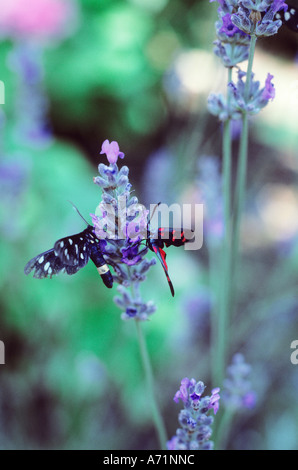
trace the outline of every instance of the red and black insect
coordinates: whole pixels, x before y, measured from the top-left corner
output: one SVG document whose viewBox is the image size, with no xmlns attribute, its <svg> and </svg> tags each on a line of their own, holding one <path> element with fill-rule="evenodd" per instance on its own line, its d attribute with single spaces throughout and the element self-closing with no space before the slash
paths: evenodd
<svg viewBox="0 0 298 470">
<path fill-rule="evenodd" d="M 152 236 L 148 230 L 148 237 L 146 241 L 146 244 L 150 250 L 154 252 L 160 261 L 164 270 L 171 291 L 172 297 L 175 294 L 173 285 L 169 276 L 168 271 L 168 267 L 166 261 L 166 254 L 163 249 L 165 245 L 165 247 L 174 246 L 179 247 L 183 245 L 191 240 L 194 232 L 190 231 L 191 237 L 187 238 L 185 232 L 182 227 L 181 229 L 167 228 L 158 228 L 156 232 Z"/>
<path fill-rule="evenodd" d="M 94 232 L 94 228 L 86 222 L 77 209 L 75 208 L 79 214 L 87 224 L 87 228 L 83 231 L 79 233 L 60 239 L 55 243 L 53 248 L 36 256 L 27 263 L 24 269 L 26 275 L 34 270 L 34 277 L 40 279 L 53 276 L 61 272 L 65 272 L 69 275 L 73 275 L 86 266 L 90 259 L 95 265 L 106 287 L 112 288 L 113 284 L 113 277 L 102 253 L 101 244 L 106 243 L 97 238 Z"/>
</svg>

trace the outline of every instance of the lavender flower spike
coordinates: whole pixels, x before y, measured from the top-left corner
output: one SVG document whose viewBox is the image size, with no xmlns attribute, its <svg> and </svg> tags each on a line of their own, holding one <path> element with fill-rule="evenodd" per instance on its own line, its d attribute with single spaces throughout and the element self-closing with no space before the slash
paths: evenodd
<svg viewBox="0 0 298 470">
<path fill-rule="evenodd" d="M 276 18 L 276 13 L 282 9 L 285 11 L 288 7 L 286 3 L 281 0 L 243 0 L 238 2 L 238 10 L 230 17 L 235 26 L 247 34 L 251 35 L 253 34 L 258 37 L 264 37 L 273 35 L 277 33 L 282 24 L 281 20 Z"/>
<path fill-rule="evenodd" d="M 120 170 L 117 165 L 118 157 L 124 158 L 124 153 L 120 151 L 118 142 L 105 140 L 102 145 L 101 154 L 106 154 L 110 166 L 101 163 L 98 168 L 100 176 L 95 177 L 94 182 L 102 189 L 102 199 L 98 205 L 92 219 L 96 235 L 106 243 L 102 250 L 106 261 L 115 271 L 113 277 L 115 282 L 119 284 L 118 291 L 119 295 L 113 300 L 122 311 L 122 319 L 129 320 L 133 318 L 139 320 L 146 320 L 155 312 L 155 304 L 143 301 L 139 289 L 140 282 L 145 281 L 147 271 L 156 263 L 155 259 L 150 260 L 144 259 L 148 249 L 141 246 L 139 242 L 147 237 L 147 211 L 145 207 L 138 203 L 138 199 L 131 195 L 131 185 L 128 178 L 129 170 L 127 166 L 123 166 Z M 129 287 L 133 287 L 133 297 L 130 292 Z"/>
<path fill-rule="evenodd" d="M 217 39 L 214 43 L 215 46 L 214 51 L 217 56 L 222 60 L 224 66 L 230 68 L 235 66 L 248 58 L 248 48 L 250 41 L 250 36 L 237 27 L 232 21 L 231 14 L 237 8 L 237 4 L 236 0 L 231 2 L 224 0 L 219 2 L 220 5 L 218 9 L 218 20 L 215 24 Z"/>
<path fill-rule="evenodd" d="M 174 400 L 177 404 L 181 400 L 184 405 L 184 409 L 180 411 L 178 419 L 181 427 L 177 429 L 176 434 L 167 444 L 168 450 L 211 450 L 213 447 L 213 443 L 210 439 L 212 432 L 213 417 L 209 415 L 209 410 L 213 409 L 214 415 L 216 414 L 219 408 L 219 401 L 220 397 L 219 393 L 220 389 L 218 388 L 213 389 L 211 397 L 207 396 L 203 397 L 205 386 L 203 382 L 193 379 L 182 378 L 180 389 L 175 393 Z"/>
<path fill-rule="evenodd" d="M 231 92 L 230 109 L 233 109 L 233 115 L 235 116 L 237 111 L 239 112 L 237 113 L 246 112 L 251 115 L 255 115 L 268 104 L 269 100 L 272 100 L 275 96 L 275 90 L 271 80 L 272 80 L 273 76 L 268 74 L 263 88 L 260 88 L 260 82 L 255 80 L 254 79 L 254 74 L 252 74 L 250 84 L 249 95 L 248 93 L 249 98 L 246 100 L 245 91 L 245 81 L 242 79 L 247 75 L 239 69 L 238 74 L 238 79 L 236 83 L 232 82 L 229 85 Z M 211 107 L 208 108 L 212 111 Z"/>
</svg>

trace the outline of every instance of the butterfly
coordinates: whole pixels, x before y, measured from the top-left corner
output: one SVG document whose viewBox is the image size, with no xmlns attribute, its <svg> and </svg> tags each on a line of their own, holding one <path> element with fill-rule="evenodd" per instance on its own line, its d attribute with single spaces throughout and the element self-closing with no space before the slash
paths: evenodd
<svg viewBox="0 0 298 470">
<path fill-rule="evenodd" d="M 40 279 L 50 277 L 64 271 L 69 275 L 73 275 L 86 266 L 90 259 L 95 264 L 96 268 L 104 283 L 108 288 L 112 288 L 113 284 L 113 277 L 102 252 L 102 246 L 105 242 L 97 238 L 94 232 L 94 228 L 85 221 L 88 224 L 86 229 L 76 234 L 62 238 L 55 242 L 54 247 L 38 255 L 30 260 L 26 265 L 24 269 L 26 276 L 32 271 L 34 272 L 33 277 Z"/>
</svg>

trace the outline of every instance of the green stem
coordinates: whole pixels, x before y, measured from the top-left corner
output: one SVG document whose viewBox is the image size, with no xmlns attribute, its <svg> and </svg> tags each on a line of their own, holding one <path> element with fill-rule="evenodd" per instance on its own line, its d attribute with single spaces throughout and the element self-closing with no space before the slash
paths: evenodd
<svg viewBox="0 0 298 470">
<path fill-rule="evenodd" d="M 213 387 L 216 387 L 218 383 L 218 377 L 220 374 L 220 356 L 221 352 L 219 346 L 219 324 L 221 300 L 222 290 L 221 286 L 222 282 L 221 275 L 222 270 L 220 265 L 221 259 L 221 246 L 209 246 L 209 283 L 211 291 L 213 295 L 211 306 L 211 342 L 212 346 L 211 351 L 211 361 L 212 381 Z"/>
<path fill-rule="evenodd" d="M 225 409 L 218 427 L 216 430 L 215 436 L 214 437 L 214 441 L 216 441 L 216 450 L 226 450 L 226 446 L 229 436 L 229 431 L 230 431 L 234 416 L 233 412 L 227 409 Z"/>
<path fill-rule="evenodd" d="M 223 142 L 223 171 L 225 204 L 224 208 L 225 228 L 225 232 L 222 279 L 223 290 L 221 314 L 219 320 L 218 349 L 217 362 L 218 372 L 217 377 L 218 381 L 216 385 L 221 386 L 225 372 L 228 346 L 227 341 L 227 336 L 229 328 L 229 319 L 233 305 L 235 296 L 236 267 L 239 250 L 239 244 L 241 216 L 244 204 L 246 182 L 247 164 L 248 142 L 248 115 L 246 111 L 243 114 L 243 125 L 239 149 L 239 154 L 235 194 L 235 217 L 233 221 L 231 218 L 231 147 L 230 120 L 226 121 L 224 129 Z M 233 413 L 226 410 L 216 429 L 215 439 L 217 443 L 217 448 L 224 448 L 229 432 L 233 418 Z M 252 68 L 257 37 L 253 34 L 251 38 L 244 95 L 245 102 L 248 102 L 251 83 Z"/>
<path fill-rule="evenodd" d="M 233 251 L 234 254 L 233 259 L 233 266 L 234 280 L 236 276 L 237 260 L 239 253 L 240 227 L 241 221 L 241 216 L 243 209 L 245 197 L 247 165 L 248 141 L 248 116 L 247 112 L 243 112 L 242 125 L 243 125 L 239 149 L 238 170 L 236 184 L 235 207 L 234 232 Z M 251 39 L 248 63 L 244 95 L 246 103 L 249 99 L 249 94 L 251 82 L 252 68 L 257 36 L 252 35 Z"/>
<path fill-rule="evenodd" d="M 233 270 L 234 277 L 235 279 L 236 264 L 239 253 L 240 228 L 241 222 L 241 217 L 244 204 L 245 194 L 246 179 L 247 167 L 247 157 L 248 135 L 248 114 L 244 112 L 242 122 L 242 131 L 239 149 L 239 155 L 237 177 L 236 190 L 235 209 L 234 232 L 234 241 L 233 245 L 234 249 Z"/>
<path fill-rule="evenodd" d="M 152 410 L 153 418 L 158 436 L 161 448 L 165 450 L 166 448 L 167 437 L 165 427 L 157 403 L 155 396 L 154 389 L 154 382 L 151 364 L 150 359 L 147 348 L 140 321 L 136 320 L 136 324 L 139 346 L 144 369 L 146 378 L 148 391 Z"/>
<path fill-rule="evenodd" d="M 223 181 L 224 203 L 224 210 L 225 232 L 225 245 L 227 249 L 230 243 L 231 228 L 230 224 L 231 210 L 231 156 L 232 152 L 231 141 L 231 120 L 229 119 L 224 122 L 223 139 Z M 228 83 L 230 83 L 232 79 L 232 68 L 228 68 Z M 230 98 L 230 90 L 228 87 L 227 96 L 227 103 L 229 108 Z"/>
<path fill-rule="evenodd" d="M 223 135 L 223 185 L 224 207 L 224 225 L 225 229 L 222 256 L 222 268 L 220 271 L 221 278 L 220 301 L 221 307 L 218 311 L 217 326 L 217 337 L 214 368 L 215 370 L 214 377 L 214 386 L 221 386 L 223 380 L 226 367 L 227 351 L 228 343 L 227 339 L 229 322 L 230 301 L 231 259 L 231 158 L 232 154 L 231 139 L 231 125 L 230 118 L 224 122 Z M 228 84 L 232 78 L 232 68 L 228 68 Z M 227 96 L 227 100 L 228 106 L 230 101 L 230 91 L 228 87 Z"/>
<path fill-rule="evenodd" d="M 225 228 L 223 258 L 223 293 L 221 319 L 219 342 L 220 346 L 221 368 L 219 379 L 219 383 L 221 384 L 224 376 L 226 366 L 227 346 L 227 336 L 229 321 L 230 298 L 231 264 L 231 164 L 232 152 L 231 129 L 231 120 L 229 119 L 224 123 L 223 140 L 223 180 L 224 202 L 224 226 Z M 228 68 L 228 83 L 230 83 L 232 78 L 232 68 Z M 230 99 L 230 90 L 228 87 L 227 96 L 227 102 L 229 107 Z"/>
<path fill-rule="evenodd" d="M 256 34 L 252 34 L 250 44 L 249 56 L 248 61 L 247 71 L 245 88 L 244 93 L 245 100 L 248 100 L 251 81 L 252 75 L 252 69 L 254 56 L 257 38 Z"/>
</svg>

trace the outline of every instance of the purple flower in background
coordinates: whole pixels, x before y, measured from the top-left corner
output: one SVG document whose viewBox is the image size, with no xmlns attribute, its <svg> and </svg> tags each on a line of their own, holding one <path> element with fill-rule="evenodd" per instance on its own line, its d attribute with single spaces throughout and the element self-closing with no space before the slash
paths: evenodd
<svg viewBox="0 0 298 470">
<path fill-rule="evenodd" d="M 17 84 L 14 101 L 15 107 L 15 127 L 14 131 L 18 139 L 24 144 L 24 142 L 32 146 L 47 146 L 52 142 L 52 138 L 48 116 L 49 103 L 43 85 L 43 77 L 44 73 L 42 59 L 42 50 L 38 44 L 32 44 L 23 43 L 16 44 L 8 56 L 8 64 L 10 68 L 16 76 Z"/>
<path fill-rule="evenodd" d="M 272 75 L 268 74 L 266 80 L 265 85 L 262 89 L 260 86 L 260 82 L 254 79 L 254 74 L 251 75 L 249 93 L 246 94 L 245 86 L 246 84 L 246 73 L 245 73 L 239 69 L 237 82 L 230 82 L 229 84 L 231 95 L 229 106 L 226 110 L 225 116 L 222 113 L 222 109 L 209 106 L 209 110 L 214 114 L 216 113 L 220 118 L 221 114 L 223 118 L 227 115 L 236 116 L 237 112 L 239 113 L 239 117 L 241 117 L 241 112 L 245 111 L 249 114 L 254 115 L 260 112 L 260 110 L 268 104 L 269 100 L 274 98 L 275 94 L 274 86 L 271 81 L 273 77 Z M 223 107 L 227 106 L 227 102 L 222 101 Z M 214 98 L 212 103 L 215 103 Z"/>
<path fill-rule="evenodd" d="M 268 74 L 265 83 L 265 88 L 263 89 L 262 96 L 263 99 L 266 100 L 272 99 L 273 100 L 275 96 L 275 89 L 273 84 L 271 81 L 273 77 L 274 76 L 269 73 Z"/>
<path fill-rule="evenodd" d="M 15 40 L 19 40 L 28 42 L 33 40 L 36 42 L 48 42 L 56 41 L 63 38 L 67 35 L 72 32 L 77 23 L 77 13 L 76 2 L 73 0 L 28 0 L 25 2 L 22 0 L 7 0 L 1 4 L 0 17 L 0 25 L 1 35 Z"/>
<path fill-rule="evenodd" d="M 197 181 L 198 191 L 198 201 L 204 204 L 204 206 L 206 213 L 204 224 L 204 228 L 208 237 L 208 243 L 211 246 L 218 246 L 222 241 L 224 233 L 223 211 L 222 192 L 222 185 L 220 172 L 219 161 L 214 157 L 202 155 L 198 162 L 198 171 L 199 173 Z"/>
<path fill-rule="evenodd" d="M 170 450 L 177 450 L 178 446 L 178 436 L 173 436 L 167 443 L 167 449 Z M 214 0 L 209 0 L 212 1 L 216 1 Z"/>
<path fill-rule="evenodd" d="M 24 194 L 28 187 L 29 183 L 31 168 L 30 161 L 26 158 L 26 154 L 22 155 L 15 155 L 5 156 L 0 149 L 1 160 L 0 167 L 0 197 L 1 201 L 0 220 L 0 229 L 1 235 L 11 240 L 18 237 L 22 232 L 23 215 L 24 215 L 23 205 L 25 197 Z M 2 137 L 2 132 L 0 132 L 0 136 Z"/>
<path fill-rule="evenodd" d="M 257 399 L 257 395 L 252 389 L 250 377 L 251 373 L 251 366 L 246 363 L 242 354 L 238 353 L 233 357 L 231 365 L 227 369 L 227 376 L 224 382 L 222 396 L 223 402 L 226 407 L 233 411 L 240 411 L 244 409 L 251 409 L 255 407 Z"/>
<path fill-rule="evenodd" d="M 120 152 L 119 145 L 116 141 L 109 142 L 109 140 L 105 140 L 102 145 L 102 148 L 100 154 L 106 154 L 108 160 L 110 164 L 113 164 L 117 163 L 118 157 L 122 158 L 123 160 L 124 156 L 125 156 L 123 152 Z"/>
<path fill-rule="evenodd" d="M 253 391 L 249 391 L 251 392 L 247 392 L 243 397 L 242 402 L 244 408 L 249 409 L 253 409 L 256 405 L 257 400 L 257 396 L 255 392 Z"/>
</svg>

